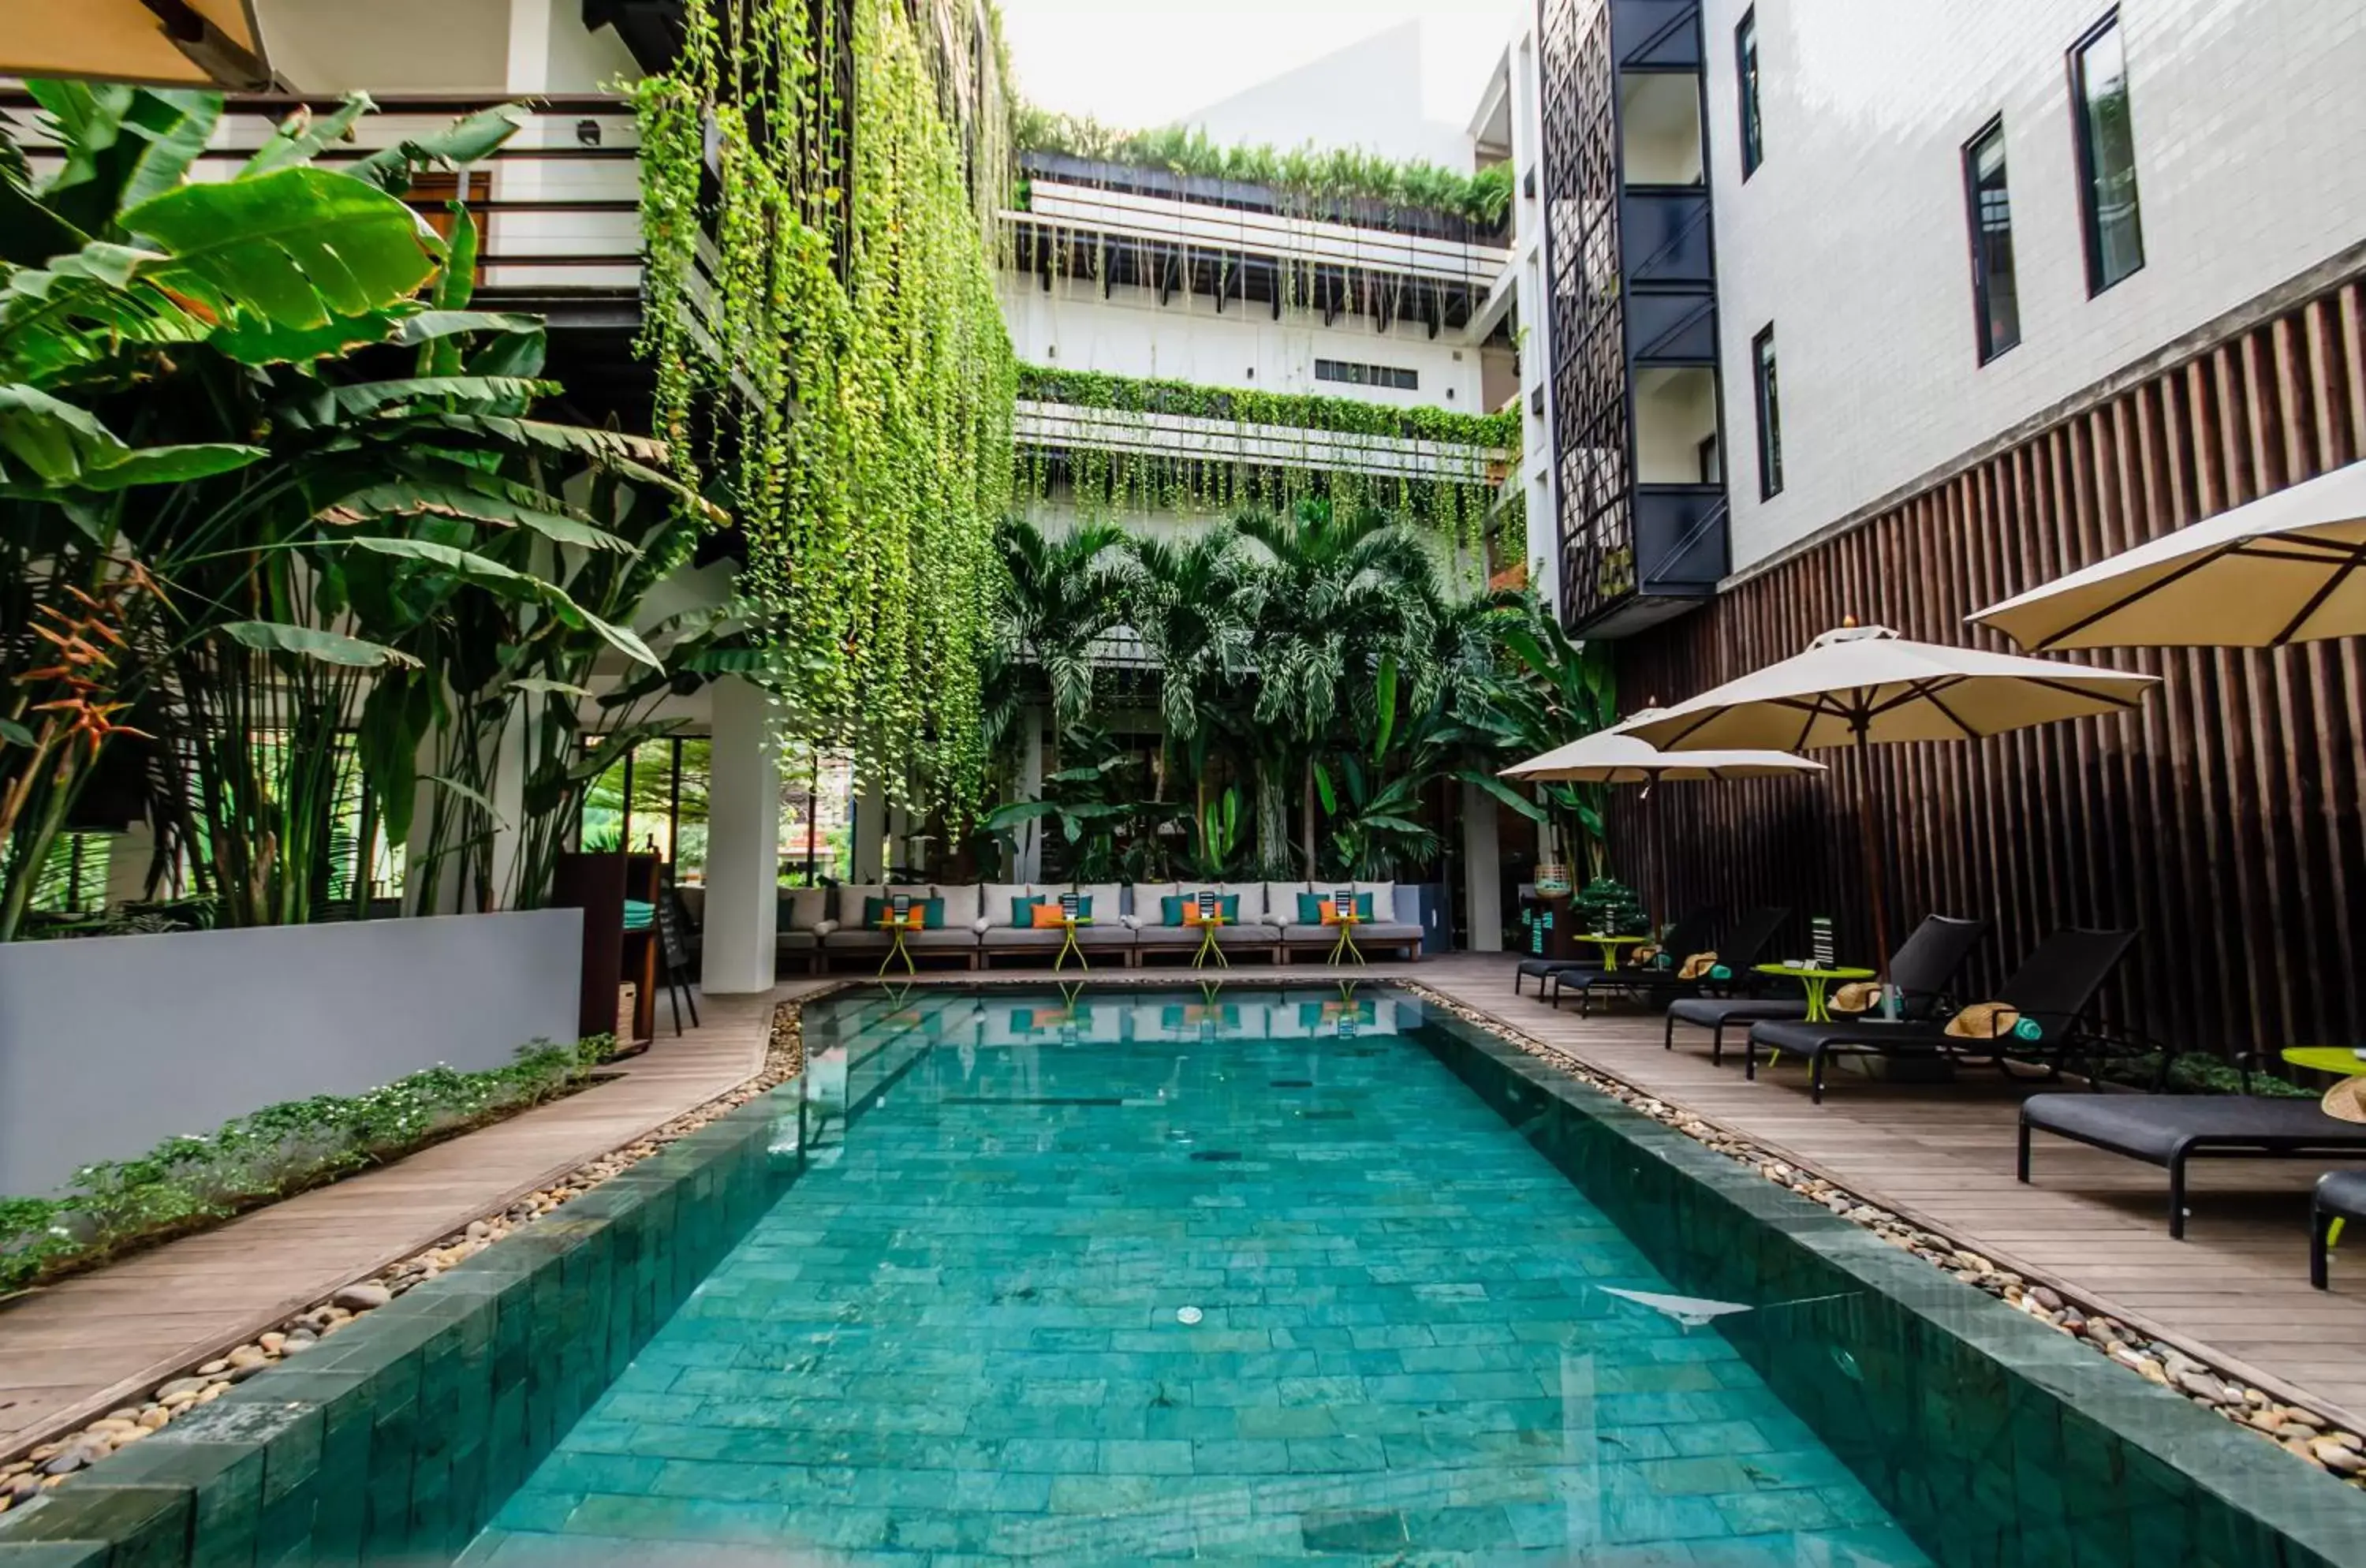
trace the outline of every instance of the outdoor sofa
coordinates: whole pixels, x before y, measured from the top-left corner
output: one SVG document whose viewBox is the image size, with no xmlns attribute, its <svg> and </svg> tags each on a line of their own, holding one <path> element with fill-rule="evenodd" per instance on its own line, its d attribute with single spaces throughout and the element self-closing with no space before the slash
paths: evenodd
<svg viewBox="0 0 2366 1568">
<path fill-rule="evenodd" d="M 1186 964 L 1200 952 L 1201 929 L 1168 919 L 1167 898 L 1188 903 L 1204 889 L 1212 893 L 1234 914 L 1216 933 L 1216 945 L 1228 960 L 1281 963 L 1293 953 L 1327 957 L 1340 940 L 1338 927 L 1302 919 L 1301 896 L 1324 900 L 1344 887 L 1370 903 L 1370 917 L 1354 929 L 1355 946 L 1367 956 L 1398 954 L 1417 962 L 1424 935 L 1414 893 L 1391 883 L 1252 883 L 1122 885 L 1031 884 L 851 885 L 781 893 L 777 950 L 783 961 L 801 961 L 817 975 L 833 967 L 876 966 L 889 958 L 894 936 L 865 919 L 867 900 L 908 897 L 918 906 L 941 898 L 939 926 L 906 933 L 905 947 L 916 962 L 958 958 L 965 968 L 991 967 L 998 961 L 1043 967 L 1064 950 L 1065 931 L 1017 923 L 1014 908 L 1022 897 L 1055 901 L 1072 892 L 1089 901 L 1090 923 L 1077 926 L 1075 940 L 1088 966 L 1135 967 L 1155 956 Z"/>
<path fill-rule="evenodd" d="M 2021 1105 L 2017 1178 L 2030 1182 L 2032 1133 L 2038 1130 L 2161 1167 L 2168 1171 L 2169 1234 L 2181 1240 L 2186 1222 L 2187 1162 L 2194 1158 L 2366 1158 L 2366 1126 L 2327 1114 L 2315 1099 L 2233 1095 L 2121 1094 L 2056 1092 L 2032 1096 Z M 2337 1198 L 2349 1190 L 2346 1184 L 2334 1188 Z"/>
</svg>

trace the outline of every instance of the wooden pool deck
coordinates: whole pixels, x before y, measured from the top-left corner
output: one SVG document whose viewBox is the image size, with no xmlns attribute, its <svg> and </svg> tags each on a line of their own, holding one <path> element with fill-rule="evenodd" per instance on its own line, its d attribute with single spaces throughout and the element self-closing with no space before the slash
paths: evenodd
<svg viewBox="0 0 2366 1568">
<path fill-rule="evenodd" d="M 2305 1192 L 2318 1168 L 2285 1163 L 2197 1162 L 2187 1241 L 2166 1235 L 2166 1180 L 2160 1170 L 2057 1140 L 2040 1140 L 2032 1187 L 2013 1179 L 2015 1108 L 2024 1089 L 1983 1073 L 1951 1086 L 1887 1086 L 1843 1077 L 1820 1108 L 1809 1105 L 1803 1071 L 1783 1066 L 1746 1082 L 1735 1057 L 1714 1068 L 1704 1044 L 1662 1051 L 1659 1019 L 1631 1012 L 1584 1020 L 1511 994 L 1511 962 L 1504 955 L 1457 955 L 1416 965 L 1379 962 L 1355 976 L 1415 979 L 1593 1068 L 1692 1111 L 2038 1281 L 2047 1283 L 2356 1428 L 2366 1393 L 2366 1250 L 2321 1293 L 2306 1284 Z M 741 1082 L 760 1066 L 771 1003 L 820 984 L 800 978 L 765 997 L 704 1000 L 705 1028 L 660 1039 L 618 1079 L 562 1101 L 0 1307 L 0 1459 L 80 1425 L 400 1259 Z M 1324 983 L 1340 973 L 1304 964 L 1283 970 L 1243 964 L 1226 978 Z M 945 971 L 922 979 L 960 985 L 980 976 Z M 1011 970 L 993 979 L 1049 978 L 1048 974 Z"/>
</svg>

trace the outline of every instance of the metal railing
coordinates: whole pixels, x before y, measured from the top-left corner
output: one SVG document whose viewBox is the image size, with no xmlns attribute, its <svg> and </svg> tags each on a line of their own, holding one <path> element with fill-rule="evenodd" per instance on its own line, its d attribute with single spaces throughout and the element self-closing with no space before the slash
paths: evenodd
<svg viewBox="0 0 2366 1568">
<path fill-rule="evenodd" d="M 570 301 L 626 300 L 640 294 L 644 254 L 640 232 L 637 130 L 631 105 L 617 94 L 523 96 L 391 94 L 375 97 L 378 111 L 357 121 L 348 141 L 325 149 L 315 161 L 332 167 L 440 129 L 461 118 L 507 103 L 519 103 L 530 115 L 515 135 L 487 157 L 459 169 L 426 170 L 407 199 L 434 226 L 449 228 L 449 201 L 463 200 L 479 231 L 479 289 L 496 302 L 532 302 L 562 312 Z M 230 98 L 211 141 L 191 171 L 195 179 L 227 178 L 288 115 L 303 110 L 323 117 L 342 105 L 336 98 L 242 94 Z M 0 114 L 37 170 L 53 162 L 34 100 L 17 89 L 0 92 Z"/>
</svg>

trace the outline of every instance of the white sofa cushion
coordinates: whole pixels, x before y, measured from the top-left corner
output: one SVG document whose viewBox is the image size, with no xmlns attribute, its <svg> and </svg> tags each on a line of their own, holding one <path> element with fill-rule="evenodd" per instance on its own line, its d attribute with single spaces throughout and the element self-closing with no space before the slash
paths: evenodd
<svg viewBox="0 0 2366 1568">
<path fill-rule="evenodd" d="M 1096 926 L 1117 927 L 1121 924 L 1121 916 L 1124 913 L 1123 886 L 1120 884 L 1077 885 L 1074 890 L 1081 897 L 1091 899 L 1091 917 Z"/>
<path fill-rule="evenodd" d="M 1182 886 L 1175 883 L 1133 884 L 1132 892 L 1132 910 L 1126 922 L 1136 929 L 1160 926 L 1163 922 L 1162 899 L 1180 895 Z"/>
<path fill-rule="evenodd" d="M 1371 899 L 1370 919 L 1375 923 L 1394 923 L 1397 918 L 1395 912 L 1395 884 L 1391 882 L 1359 882 L 1352 883 L 1353 891 L 1358 895 L 1369 895 Z"/>
<path fill-rule="evenodd" d="M 943 899 L 942 926 L 946 930 L 975 929 L 980 911 L 980 890 L 976 884 L 963 885 L 935 885 L 930 888 L 931 897 Z"/>
<path fill-rule="evenodd" d="M 827 918 L 829 889 L 819 887 L 794 889 L 787 894 L 786 930 L 811 931 Z"/>
<path fill-rule="evenodd" d="M 986 884 L 980 886 L 980 906 L 977 918 L 988 927 L 1008 927 L 1011 923 L 1011 907 L 1014 899 L 1028 894 L 1027 885 Z"/>
<path fill-rule="evenodd" d="M 1255 924 L 1263 921 L 1266 913 L 1265 888 L 1262 883 L 1250 882 L 1246 883 L 1224 883 L 1214 885 L 1214 891 L 1222 897 L 1236 897 L 1240 900 L 1236 920 L 1242 924 Z"/>
<path fill-rule="evenodd" d="M 1269 923 L 1285 926 L 1300 923 L 1298 899 L 1300 895 L 1316 891 L 1313 885 L 1302 882 L 1288 883 L 1269 882 L 1264 885 L 1265 897 L 1265 917 Z"/>
<path fill-rule="evenodd" d="M 881 885 L 849 885 L 840 886 L 834 889 L 830 915 L 840 928 L 857 928 L 862 927 L 865 898 L 884 898 L 887 890 Z"/>
</svg>

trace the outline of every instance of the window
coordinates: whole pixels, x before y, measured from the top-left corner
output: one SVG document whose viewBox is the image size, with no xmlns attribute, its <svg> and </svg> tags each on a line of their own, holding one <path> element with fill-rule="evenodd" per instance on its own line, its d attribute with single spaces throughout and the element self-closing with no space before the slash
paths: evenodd
<svg viewBox="0 0 2366 1568">
<path fill-rule="evenodd" d="M 2017 344 L 2020 339 L 2003 129 L 2000 119 L 1993 121 L 1965 147 L 1965 164 L 1973 266 L 1979 361 L 1984 364 Z"/>
<path fill-rule="evenodd" d="M 2124 54 L 2116 10 L 2081 39 L 2070 53 L 2071 96 L 2079 164 L 2088 285 L 2090 296 L 2101 293 L 2142 267 L 2144 261 Z"/>
<path fill-rule="evenodd" d="M 1763 163 L 1763 141 L 1758 62 L 1753 9 L 1745 12 L 1736 29 L 1736 56 L 1738 74 L 1742 175 L 1745 181 Z"/>
<path fill-rule="evenodd" d="M 1418 372 L 1410 368 L 1317 358 L 1315 362 L 1315 376 L 1318 380 L 1410 390 L 1418 390 Z"/>
<path fill-rule="evenodd" d="M 1778 382 L 1774 329 L 1770 322 L 1753 339 L 1753 371 L 1759 466 L 1762 499 L 1771 499 L 1783 490 L 1783 477 Z"/>
</svg>

